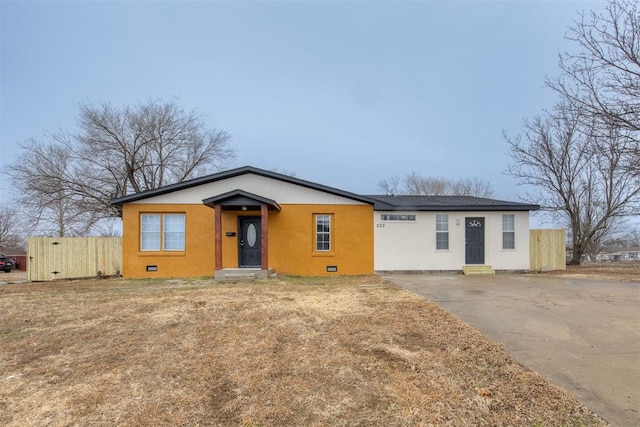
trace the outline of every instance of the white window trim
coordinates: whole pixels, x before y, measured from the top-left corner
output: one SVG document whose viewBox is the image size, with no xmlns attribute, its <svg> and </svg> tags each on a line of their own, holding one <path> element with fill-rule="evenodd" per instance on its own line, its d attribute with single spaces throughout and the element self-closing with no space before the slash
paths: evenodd
<svg viewBox="0 0 640 427">
<path fill-rule="evenodd" d="M 503 214 L 502 217 L 502 251 L 516 251 L 516 243 L 515 220 L 515 214 Z M 510 232 L 513 236 L 513 248 L 505 248 L 505 234 Z M 505 218 L 510 216 L 513 220 L 511 224 L 513 229 L 509 230 L 505 229 Z"/>
<path fill-rule="evenodd" d="M 332 243 L 332 214 L 315 214 L 314 217 L 315 218 L 314 225 L 314 251 L 321 253 L 328 253 L 333 251 Z M 318 247 L 319 243 L 324 243 L 325 240 L 319 241 L 318 237 L 321 235 L 328 235 L 328 249 L 319 249 Z M 328 231 L 318 231 L 318 227 L 320 219 L 328 221 Z"/>
<path fill-rule="evenodd" d="M 168 213 L 140 213 L 140 252 L 184 252 L 186 249 L 186 214 L 178 212 L 172 212 Z M 166 216 L 180 216 L 182 219 L 182 231 L 166 231 Z M 159 221 L 159 231 L 143 231 L 143 216 L 152 217 L 158 217 Z M 178 234 L 182 236 L 181 247 L 168 249 L 166 235 Z M 152 248 L 144 248 L 142 243 L 146 240 L 143 238 L 144 234 L 152 234 L 157 235 L 157 241 L 153 241 L 158 244 Z"/>
<path fill-rule="evenodd" d="M 142 213 L 140 216 L 140 251 L 147 252 L 155 252 L 160 251 L 162 243 L 162 222 L 160 214 L 150 213 Z M 143 225 L 145 221 L 145 217 L 150 218 L 157 218 L 157 223 L 158 229 L 143 231 Z M 151 242 L 155 245 L 152 247 L 144 247 L 145 244 L 149 245 Z"/>
<path fill-rule="evenodd" d="M 449 251 L 450 249 L 449 218 L 449 214 L 436 214 L 436 251 Z M 446 248 L 438 248 L 438 235 L 446 235 Z M 438 226 L 442 224 L 446 225 L 446 230 L 438 230 Z M 446 220 L 446 222 L 439 222 L 438 219 L 440 217 L 444 217 Z"/>
<path fill-rule="evenodd" d="M 380 220 L 382 221 L 401 222 L 405 223 L 408 222 L 415 222 L 416 220 L 416 215 L 414 214 L 381 214 L 380 216 Z"/>
</svg>

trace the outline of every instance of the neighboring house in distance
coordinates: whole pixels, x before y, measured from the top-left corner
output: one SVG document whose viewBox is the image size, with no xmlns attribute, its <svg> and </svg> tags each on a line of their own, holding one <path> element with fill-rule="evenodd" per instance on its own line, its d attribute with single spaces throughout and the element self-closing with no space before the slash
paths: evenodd
<svg viewBox="0 0 640 427">
<path fill-rule="evenodd" d="M 22 271 L 26 270 L 27 264 L 27 254 L 25 249 L 20 247 L 6 247 L 4 248 L 0 248 L 0 253 L 7 256 L 11 257 L 15 263 L 16 267 L 16 270 L 22 270 Z"/>
<path fill-rule="evenodd" d="M 465 264 L 479 265 L 488 264 L 499 270 L 529 270 L 529 210 L 539 208 L 534 205 L 467 197 L 363 196 L 286 175 L 247 166 L 115 199 L 111 202 L 120 209 L 123 220 L 123 277 L 179 277 L 222 276 L 228 272 L 257 270 L 268 276 L 271 269 L 284 274 L 309 276 L 370 274 L 376 271 L 461 271 Z"/>
<path fill-rule="evenodd" d="M 459 271 L 470 265 L 486 265 L 488 270 L 525 271 L 530 269 L 529 211 L 539 209 L 538 205 L 520 203 L 465 196 L 388 196 L 368 196 L 375 201 L 375 251 L 374 262 L 376 271 Z"/>
<path fill-rule="evenodd" d="M 610 261 L 614 262 L 627 261 L 636 261 L 640 260 L 640 247 L 633 247 L 631 248 L 607 248 L 601 251 L 596 257 L 596 261 Z"/>
</svg>

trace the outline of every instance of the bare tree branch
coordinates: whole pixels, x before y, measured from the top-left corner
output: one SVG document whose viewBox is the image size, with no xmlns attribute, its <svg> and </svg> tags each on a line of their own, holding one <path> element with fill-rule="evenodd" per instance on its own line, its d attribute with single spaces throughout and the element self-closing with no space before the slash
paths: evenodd
<svg viewBox="0 0 640 427">
<path fill-rule="evenodd" d="M 573 263 L 579 264 L 584 251 L 594 251 L 614 233 L 625 216 L 640 214 L 640 18 L 637 1 L 610 0 L 604 12 L 583 12 L 570 28 L 566 38 L 574 42 L 577 51 L 561 53 L 559 57 L 560 76 L 546 79 L 546 85 L 559 94 L 560 100 L 552 111 L 525 121 L 522 134 L 514 137 L 505 136 L 512 162 L 507 171 L 523 183 L 537 187 L 536 195 L 542 207 L 567 226 L 573 247 Z"/>
<path fill-rule="evenodd" d="M 110 205 L 110 199 L 132 193 L 139 192 L 190 179 L 222 169 L 235 154 L 229 144 L 230 136 L 223 130 L 207 128 L 203 117 L 193 112 L 185 112 L 173 101 L 150 100 L 131 107 L 116 108 L 108 104 L 95 105 L 87 104 L 80 106 L 78 131 L 74 133 L 65 132 L 49 135 L 46 142 L 31 140 L 24 143 L 17 159 L 4 169 L 22 196 L 20 200 L 36 229 L 41 233 L 63 236 L 86 234 L 95 228 L 99 221 L 117 214 Z"/>
<path fill-rule="evenodd" d="M 16 208 L 3 204 L 0 207 L 0 248 L 21 246 L 23 240 L 19 222 L 18 213 Z"/>
<path fill-rule="evenodd" d="M 538 187 L 537 200 L 541 206 L 567 225 L 573 246 L 573 263 L 579 263 L 582 256 L 594 239 L 605 239 L 619 222 L 619 218 L 637 213 L 640 194 L 640 179 L 621 166 L 628 140 L 620 137 L 617 127 L 610 127 L 607 137 L 595 137 L 593 132 L 581 130 L 586 120 L 574 110 L 559 105 L 554 112 L 525 121 L 522 134 L 515 137 L 505 136 L 512 161 L 506 172 L 519 179 L 521 183 Z M 591 122 L 595 127 L 598 122 Z M 599 133 L 605 134 L 602 128 Z"/>
<path fill-rule="evenodd" d="M 490 182 L 475 177 L 471 178 L 464 178 L 456 181 L 442 178 L 425 177 L 416 172 L 411 172 L 403 178 L 395 177 L 385 178 L 378 183 L 378 188 L 387 194 L 406 195 L 453 195 L 462 196 L 493 197 L 494 191 Z"/>
<path fill-rule="evenodd" d="M 636 175 L 640 174 L 640 15 L 637 2 L 625 0 L 611 0 L 603 13 L 583 12 L 580 17 L 569 30 L 566 38 L 574 42 L 579 49 L 575 52 L 567 52 L 560 54 L 559 62 L 561 73 L 557 78 L 547 78 L 546 84 L 560 95 L 566 108 L 571 108 L 580 111 L 585 120 L 598 122 L 603 126 L 586 126 L 585 130 L 595 133 L 613 126 L 627 131 L 625 137 L 629 139 L 622 157 L 620 166 L 630 170 Z"/>
</svg>

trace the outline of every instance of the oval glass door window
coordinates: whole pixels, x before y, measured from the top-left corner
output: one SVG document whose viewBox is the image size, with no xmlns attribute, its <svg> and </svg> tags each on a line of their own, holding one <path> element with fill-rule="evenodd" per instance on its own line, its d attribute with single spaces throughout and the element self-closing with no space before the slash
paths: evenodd
<svg viewBox="0 0 640 427">
<path fill-rule="evenodd" d="M 247 230 L 247 242 L 249 247 L 254 247 L 256 243 L 257 237 L 257 232 L 255 224 L 252 223 L 248 225 Z"/>
</svg>

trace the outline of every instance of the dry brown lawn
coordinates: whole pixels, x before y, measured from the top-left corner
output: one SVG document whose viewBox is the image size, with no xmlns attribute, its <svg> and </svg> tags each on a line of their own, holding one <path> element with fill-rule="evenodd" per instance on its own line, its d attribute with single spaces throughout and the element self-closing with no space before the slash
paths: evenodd
<svg viewBox="0 0 640 427">
<path fill-rule="evenodd" d="M 565 270 L 552 271 L 544 274 L 597 279 L 631 281 L 640 281 L 640 261 L 628 261 L 624 262 L 584 262 L 580 265 L 575 266 L 571 265 Z"/>
<path fill-rule="evenodd" d="M 437 425 L 586 426 L 606 424 L 577 403 L 573 396 L 550 385 L 544 378 L 520 366 L 504 349 L 430 303 L 375 276 L 348 278 L 316 279 L 285 278 L 244 284 L 219 284 L 209 280 L 93 280 L 0 286 L 0 425 L 12 426 L 115 425 L 306 425 Z"/>
</svg>

